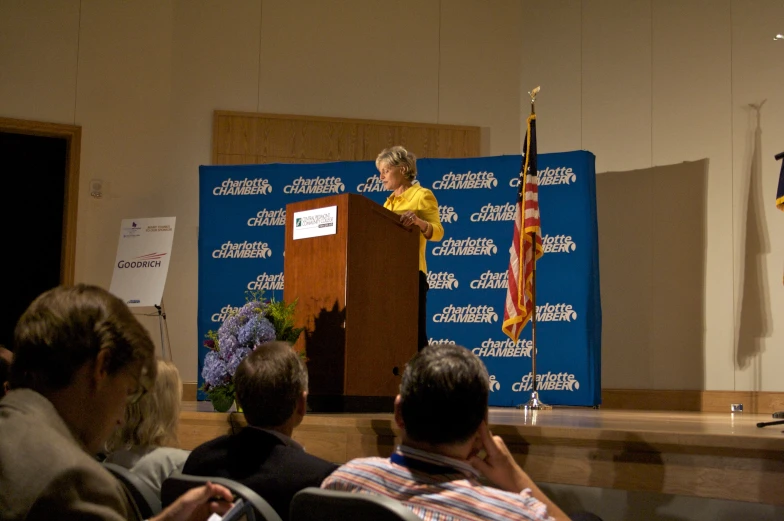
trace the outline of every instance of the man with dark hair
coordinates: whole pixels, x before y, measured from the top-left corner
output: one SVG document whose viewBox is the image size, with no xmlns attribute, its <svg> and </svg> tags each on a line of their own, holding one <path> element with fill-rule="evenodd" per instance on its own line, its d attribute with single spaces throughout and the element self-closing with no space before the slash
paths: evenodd
<svg viewBox="0 0 784 521">
<path fill-rule="evenodd" d="M 389 459 L 375 457 L 356 459 L 341 467 L 323 482 L 322 488 L 385 495 L 400 501 L 421 517 L 427 519 L 493 520 L 523 519 L 536 520 L 569 520 L 567 516 L 544 495 L 515 461 L 501 438 L 491 434 L 487 426 L 489 379 L 482 362 L 464 347 L 447 344 L 437 344 L 426 347 L 411 360 L 404 371 L 400 391 L 395 401 L 395 420 L 402 433 L 402 443 Z M 482 475 L 499 488 L 483 486 L 479 480 Z"/>
<path fill-rule="evenodd" d="M 154 380 L 156 373 L 153 344 L 147 332 L 122 301 L 98 287 L 79 285 L 71 288 L 59 287 L 40 295 L 20 318 L 14 333 L 15 356 L 10 373 L 11 390 L 0 403 L 0 515 L 4 520 L 75 519 L 136 520 L 141 516 L 123 486 L 93 457 L 113 431 L 123 421 L 126 404 L 139 398 Z M 187 493 L 153 519 L 206 519 L 212 511 L 226 511 L 232 494 L 223 486 L 208 485 Z M 220 505 L 209 500 L 218 496 L 226 500 Z"/>
<path fill-rule="evenodd" d="M 306 411 L 308 380 L 307 369 L 301 358 L 286 342 L 272 342 L 259 346 L 240 363 L 234 378 L 237 399 L 249 425 L 238 433 L 217 438 L 196 448 L 186 462 L 182 473 L 195 475 L 225 477 L 242 483 L 258 493 L 275 509 L 282 519 L 288 519 L 289 504 L 295 493 L 307 487 L 318 486 L 337 466 L 305 452 L 302 446 L 291 438 L 294 428 L 301 423 Z"/>
</svg>

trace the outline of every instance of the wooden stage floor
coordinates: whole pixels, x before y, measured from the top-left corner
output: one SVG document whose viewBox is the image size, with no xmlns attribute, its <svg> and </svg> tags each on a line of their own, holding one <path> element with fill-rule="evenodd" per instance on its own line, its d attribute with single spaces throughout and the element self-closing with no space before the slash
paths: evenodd
<svg viewBox="0 0 784 521">
<path fill-rule="evenodd" d="M 504 439 L 517 460 L 535 481 L 564 484 L 784 505 L 784 425 L 756 428 L 757 422 L 772 421 L 771 414 L 632 411 L 567 408 L 530 412 L 509 408 L 491 408 L 489 421 L 493 432 Z M 399 441 L 391 414 L 310 414 L 295 431 L 294 438 L 305 446 L 308 452 L 336 463 L 367 456 L 388 456 Z M 211 404 L 204 402 L 184 402 L 180 425 L 180 437 L 183 448 L 190 449 L 205 441 L 246 425 L 242 414 L 211 412 Z"/>
</svg>

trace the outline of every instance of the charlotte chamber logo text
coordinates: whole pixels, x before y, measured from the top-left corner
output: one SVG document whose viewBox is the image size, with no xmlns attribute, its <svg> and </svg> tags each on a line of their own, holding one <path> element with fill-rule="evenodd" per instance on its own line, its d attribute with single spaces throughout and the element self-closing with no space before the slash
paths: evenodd
<svg viewBox="0 0 784 521">
<path fill-rule="evenodd" d="M 284 275 L 282 272 L 275 274 L 267 274 L 265 271 L 247 284 L 247 289 L 251 291 L 273 291 L 278 290 L 282 291 L 284 288 Z"/>
<path fill-rule="evenodd" d="M 442 312 L 433 315 L 433 322 L 438 323 L 492 323 L 498 321 L 498 316 L 493 307 L 485 305 L 474 306 L 470 305 L 462 306 L 454 306 L 450 304 L 442 309 Z"/>
<path fill-rule="evenodd" d="M 378 176 L 371 176 L 366 179 L 365 183 L 357 184 L 357 192 L 361 193 L 374 192 L 378 192 L 385 191 L 384 185 L 381 180 Z"/>
<path fill-rule="evenodd" d="M 276 210 L 271 210 L 263 209 L 258 212 L 255 217 L 251 217 L 247 222 L 247 226 L 285 226 L 286 216 L 286 211 L 284 207 Z"/>
<path fill-rule="evenodd" d="M 449 339 L 435 339 L 431 337 L 431 338 L 428 339 L 428 345 L 441 344 L 449 344 L 454 345 L 457 343 L 453 340 Z"/>
<path fill-rule="evenodd" d="M 465 173 L 456 173 L 450 172 L 443 175 L 441 179 L 433 182 L 432 187 L 433 190 L 454 190 L 477 189 L 491 189 L 497 186 L 498 182 L 493 173 L 485 171 L 477 172 L 469 171 Z"/>
<path fill-rule="evenodd" d="M 451 290 L 456 289 L 459 285 L 454 273 L 446 272 L 428 272 L 427 281 L 430 289 L 439 290 L 444 289 Z"/>
<path fill-rule="evenodd" d="M 508 271 L 500 272 L 495 272 L 488 270 L 477 279 L 471 281 L 469 285 L 471 289 L 508 289 Z"/>
<path fill-rule="evenodd" d="M 219 259 L 258 258 L 267 258 L 272 256 L 272 252 L 267 243 L 259 241 L 253 242 L 245 241 L 241 243 L 234 243 L 228 241 L 220 246 L 222 247 L 213 251 L 212 258 Z"/>
<path fill-rule="evenodd" d="M 228 317 L 230 313 L 237 313 L 240 308 L 238 307 L 234 307 L 230 305 L 227 305 L 221 308 L 220 312 L 212 314 L 211 319 L 212 322 L 221 322 L 225 321 Z"/>
<path fill-rule="evenodd" d="M 323 178 L 319 176 L 315 178 L 309 179 L 302 177 L 297 178 L 290 184 L 285 186 L 282 191 L 286 194 L 337 194 L 345 191 L 344 185 L 339 177 L 327 177 Z"/>
<path fill-rule="evenodd" d="M 565 235 L 559 235 L 551 236 L 546 234 L 542 237 L 543 253 L 570 253 L 576 250 L 576 245 L 571 236 Z"/>
<path fill-rule="evenodd" d="M 458 221 L 458 215 L 452 206 L 447 206 L 439 205 L 439 218 L 442 223 L 450 223 Z"/>
<path fill-rule="evenodd" d="M 513 221 L 515 217 L 516 204 L 506 203 L 505 204 L 499 205 L 487 204 L 478 212 L 471 214 L 470 219 L 472 222 L 503 221 Z"/>
<path fill-rule="evenodd" d="M 265 195 L 272 192 L 272 187 L 267 179 L 259 178 L 238 180 L 234 181 L 230 178 L 221 183 L 221 185 L 213 189 L 213 195 L 218 196 L 253 195 Z"/>
<path fill-rule="evenodd" d="M 494 243 L 493 239 L 485 238 L 481 238 L 473 239 L 469 238 L 457 240 L 450 238 L 443 241 L 437 246 L 432 249 L 432 254 L 436 256 L 445 256 L 449 255 L 458 256 L 488 256 L 497 254 L 497 247 Z"/>
<path fill-rule="evenodd" d="M 572 391 L 579 390 L 580 385 L 574 374 L 564 372 L 559 373 L 548 372 L 544 374 L 537 374 L 537 391 Z M 532 375 L 530 372 L 521 378 L 521 381 L 512 384 L 512 392 L 523 392 L 532 390 Z"/>
<path fill-rule="evenodd" d="M 558 167 L 554 169 L 548 167 L 543 170 L 537 170 L 538 180 L 538 185 L 541 186 L 570 184 L 576 181 L 576 175 L 571 167 Z M 517 177 L 512 179 L 509 183 L 511 187 L 518 187 L 520 183 L 519 177 Z"/>
<path fill-rule="evenodd" d="M 501 389 L 501 384 L 497 380 L 495 375 L 490 375 L 489 378 L 489 390 L 490 392 L 494 392 Z"/>
<path fill-rule="evenodd" d="M 481 343 L 481 347 L 473 348 L 472 351 L 475 355 L 482 357 L 531 357 L 531 353 L 533 348 L 533 341 L 529 340 L 521 339 L 516 342 L 510 339 L 497 341 L 492 339 L 489 339 Z"/>
<path fill-rule="evenodd" d="M 537 321 L 542 322 L 570 322 L 577 319 L 577 314 L 572 305 L 563 303 L 554 304 L 546 303 L 542 305 L 537 305 Z"/>
</svg>

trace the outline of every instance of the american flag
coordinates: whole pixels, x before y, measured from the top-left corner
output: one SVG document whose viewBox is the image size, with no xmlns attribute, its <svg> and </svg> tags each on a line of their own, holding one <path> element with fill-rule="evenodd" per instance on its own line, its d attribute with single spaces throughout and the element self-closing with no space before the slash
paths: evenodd
<svg viewBox="0 0 784 521">
<path fill-rule="evenodd" d="M 537 156 L 536 147 L 535 114 L 531 114 L 527 121 L 527 130 L 520 174 L 520 182 L 515 213 L 513 240 L 510 250 L 510 260 L 508 270 L 508 285 L 502 329 L 504 333 L 516 342 L 525 326 L 531 318 L 534 304 L 532 300 L 532 280 L 536 262 L 543 254 L 540 229 L 540 219 L 538 199 Z M 530 236 L 535 232 L 536 242 L 535 247 Z"/>
</svg>

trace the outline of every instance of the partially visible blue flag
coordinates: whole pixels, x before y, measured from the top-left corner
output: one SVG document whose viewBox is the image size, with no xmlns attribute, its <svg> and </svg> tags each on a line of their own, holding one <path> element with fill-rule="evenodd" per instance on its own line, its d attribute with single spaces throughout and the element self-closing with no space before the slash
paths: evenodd
<svg viewBox="0 0 784 521">
<path fill-rule="evenodd" d="M 780 172 L 780 176 L 779 180 L 777 193 L 776 198 L 776 205 L 780 210 L 784 211 L 784 160 L 782 160 L 782 167 Z"/>
<path fill-rule="evenodd" d="M 784 152 L 777 155 L 775 159 L 782 159 L 782 165 L 779 180 L 777 193 L 776 198 L 776 204 L 778 209 L 784 211 L 784 158 L 781 157 L 784 156 Z M 784 283 L 784 276 L 783 281 Z"/>
</svg>

